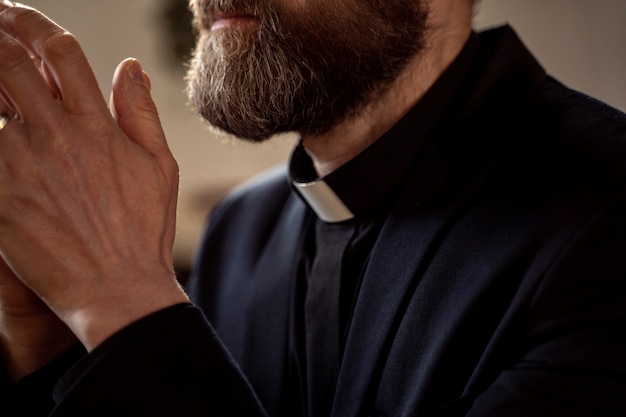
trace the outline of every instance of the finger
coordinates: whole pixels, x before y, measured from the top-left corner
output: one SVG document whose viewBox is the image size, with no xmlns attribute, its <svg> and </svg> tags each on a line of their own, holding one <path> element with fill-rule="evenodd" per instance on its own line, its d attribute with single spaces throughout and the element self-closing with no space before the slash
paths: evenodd
<svg viewBox="0 0 626 417">
<path fill-rule="evenodd" d="M 167 145 L 166 138 L 161 126 L 157 110 L 150 93 L 150 80 L 137 60 L 129 58 L 118 65 L 114 76 L 111 97 L 111 110 L 122 131 L 133 141 L 155 157 L 169 182 L 171 189 L 171 198 L 168 210 L 167 217 L 174 225 L 176 217 L 176 203 L 178 191 L 178 165 Z M 167 233 L 163 242 L 170 242 L 174 240 L 175 228 L 170 228 Z M 171 253 L 171 247 L 165 245 L 162 253 Z"/>
<path fill-rule="evenodd" d="M 169 158 L 171 154 L 161 125 L 156 106 L 151 98 L 149 77 L 143 71 L 139 62 L 132 58 L 128 58 L 118 65 L 113 80 L 111 100 L 111 110 L 122 131 L 132 140 L 152 154 L 161 158 Z"/>
<path fill-rule="evenodd" d="M 15 110 L 21 119 L 29 118 L 35 121 L 45 117 L 46 115 L 59 110 L 58 104 L 54 98 L 48 85 L 35 65 L 27 51 L 12 38 L 0 30 L 0 89 L 2 97 L 11 108 Z M 28 109 L 29 117 L 25 114 Z"/>
<path fill-rule="evenodd" d="M 51 74 L 49 69 L 41 59 L 41 58 L 37 56 L 31 55 L 31 58 L 34 64 L 39 70 L 47 83 L 48 83 L 50 90 L 52 94 L 55 99 L 61 100 L 61 93 L 52 74 Z"/>
<path fill-rule="evenodd" d="M 0 29 L 4 31 L 16 39 L 33 54 L 41 58 L 45 66 L 46 70 L 54 81 L 61 95 L 64 105 L 71 113 L 78 114 L 101 111 L 106 109 L 106 105 L 92 69 L 79 43 L 73 35 L 36 10 L 22 5 L 4 9 L 0 15 Z"/>
</svg>

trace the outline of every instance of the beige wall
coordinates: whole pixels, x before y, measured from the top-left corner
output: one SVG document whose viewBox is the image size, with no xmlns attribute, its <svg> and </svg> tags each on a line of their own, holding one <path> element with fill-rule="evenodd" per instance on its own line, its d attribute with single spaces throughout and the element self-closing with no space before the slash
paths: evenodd
<svg viewBox="0 0 626 417">
<path fill-rule="evenodd" d="M 280 139 L 259 147 L 232 143 L 226 144 L 210 138 L 206 130 L 186 108 L 183 91 L 182 70 L 176 71 L 166 64 L 162 54 L 163 40 L 157 13 L 162 0 L 30 0 L 27 4 L 40 9 L 78 36 L 93 66 L 107 97 L 111 78 L 116 63 L 128 56 L 138 57 L 152 77 L 154 94 L 170 144 L 181 166 L 181 188 L 176 256 L 180 262 L 186 262 L 195 246 L 207 208 L 211 201 L 225 189 L 258 171 L 287 157 L 291 142 L 287 139 Z M 595 96 L 626 111 L 626 0 L 483 0 L 476 19 L 476 27 L 485 27 L 509 21 L 550 72 L 570 86 Z"/>
<path fill-rule="evenodd" d="M 626 1 L 622 0 L 484 0 L 477 16 L 477 26 L 482 27 L 506 22 L 510 22 L 531 50 L 535 54 L 550 73 L 571 87 L 583 91 L 626 111 Z"/>
</svg>

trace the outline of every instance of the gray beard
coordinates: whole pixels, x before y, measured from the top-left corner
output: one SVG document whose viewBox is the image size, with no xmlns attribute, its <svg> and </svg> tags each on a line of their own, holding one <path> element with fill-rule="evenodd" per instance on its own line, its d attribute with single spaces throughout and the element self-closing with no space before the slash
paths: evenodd
<svg viewBox="0 0 626 417">
<path fill-rule="evenodd" d="M 425 25 L 427 14 L 416 0 L 399 1 L 390 11 L 385 0 L 359 0 L 359 9 L 367 8 L 358 15 L 337 17 L 330 11 L 323 10 L 306 17 L 274 14 L 274 10 L 261 11 L 261 26 L 254 30 L 237 29 L 221 30 L 214 33 L 201 30 L 187 76 L 189 100 L 194 110 L 212 126 L 227 133 L 252 141 L 263 141 L 277 133 L 296 131 L 305 136 L 321 136 L 338 124 L 352 118 L 391 83 L 414 55 L 422 50 L 426 29 Z M 285 27 L 282 22 L 296 22 Z"/>
</svg>

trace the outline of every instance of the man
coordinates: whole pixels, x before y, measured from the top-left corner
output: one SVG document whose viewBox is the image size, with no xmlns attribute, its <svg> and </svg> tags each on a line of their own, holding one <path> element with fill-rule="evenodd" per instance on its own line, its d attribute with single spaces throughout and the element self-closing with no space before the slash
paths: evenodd
<svg viewBox="0 0 626 417">
<path fill-rule="evenodd" d="M 56 406 L 51 415 L 164 415 L 366 416 L 617 416 L 626 414 L 625 115 L 565 88 L 546 74 L 508 27 L 477 35 L 471 32 L 472 1 L 191 1 L 200 35 L 189 77 L 190 97 L 199 112 L 215 127 L 257 141 L 280 131 L 295 130 L 302 134 L 287 169 L 274 172 L 233 193 L 213 213 L 188 290 L 198 310 L 176 284 L 171 266 L 177 172 L 149 96 L 149 79 L 134 59 L 121 63 L 112 82 L 111 117 L 76 40 L 32 9 L 5 3 L 0 7 L 0 252 L 5 262 L 1 284 L 3 357 L 13 403 L 45 416 L 53 389 Z"/>
</svg>

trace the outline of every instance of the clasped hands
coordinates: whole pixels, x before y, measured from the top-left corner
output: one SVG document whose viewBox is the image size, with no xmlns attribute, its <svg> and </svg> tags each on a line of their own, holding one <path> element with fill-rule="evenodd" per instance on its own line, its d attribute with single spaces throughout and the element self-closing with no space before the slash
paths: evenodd
<svg viewBox="0 0 626 417">
<path fill-rule="evenodd" d="M 178 188 L 178 167 L 167 145 L 150 92 L 150 80 L 135 59 L 124 60 L 116 70 L 109 107 L 104 99 L 89 64 L 76 38 L 35 10 L 24 6 L 14 6 L 6 1 L 0 4 L 0 112 L 13 116 L 0 132 L 0 332 L 5 362 L 16 359 L 6 352 L 18 350 L 20 345 L 55 346 L 57 351 L 79 339 L 89 350 L 130 323 L 155 311 L 189 300 L 176 282 L 172 258 Z M 18 377 L 46 360 L 35 354 L 28 366 L 17 366 L 12 375 Z"/>
</svg>

